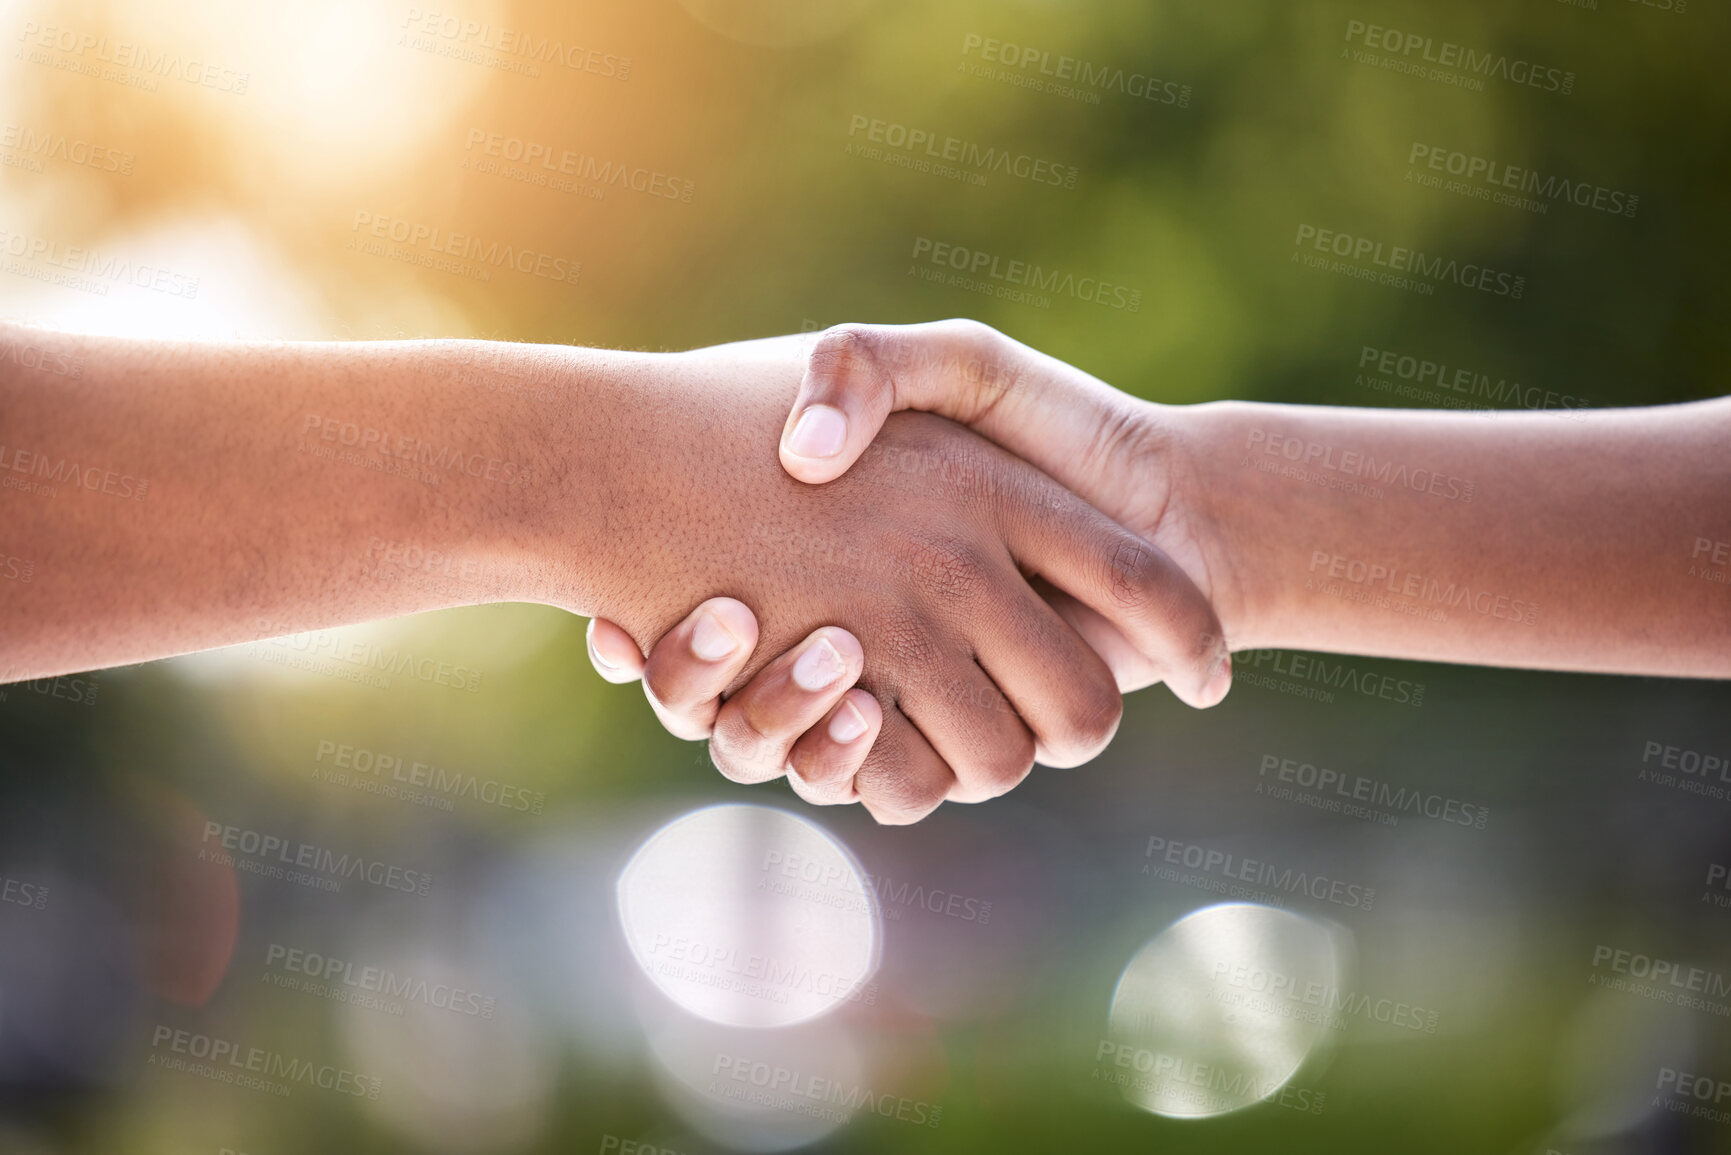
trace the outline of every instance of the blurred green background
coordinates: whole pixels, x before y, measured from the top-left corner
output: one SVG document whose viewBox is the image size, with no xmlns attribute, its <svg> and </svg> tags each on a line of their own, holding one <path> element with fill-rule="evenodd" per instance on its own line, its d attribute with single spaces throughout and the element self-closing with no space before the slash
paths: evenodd
<svg viewBox="0 0 1731 1155">
<path fill-rule="evenodd" d="M 1197 714 L 1157 688 L 1133 696 L 1114 747 L 1086 769 L 1039 772 L 1014 796 L 897 830 L 719 779 L 702 748 L 665 737 L 635 690 L 605 686 L 588 669 L 580 621 L 542 607 L 482 606 L 334 633 L 481 670 L 473 693 L 397 675 L 380 687 L 290 665 L 314 637 L 1 690 L 0 1149 L 33 1152 L 553 1151 L 716 1150 L 1488 1152 L 1731 1151 L 1731 1115 L 1689 1113 L 1731 1079 L 1730 960 L 1731 805 L 1700 766 L 1731 754 L 1731 692 L 1719 684 L 1507 672 L 1346 658 L 1294 675 L 1290 655 L 1242 654 L 1231 699 Z M 0 308 L 13 317 L 120 332 L 330 339 L 452 335 L 668 350 L 858 321 L 978 318 L 1141 396 L 1180 404 L 1226 397 L 1368 406 L 1494 403 L 1371 369 L 1383 351 L 1468 369 L 1548 407 L 1642 405 L 1719 395 L 1727 361 L 1728 21 L 1707 3 L 1337 4 L 655 0 L 607 5 L 310 3 L 273 6 L 180 2 L 6 7 Z M 1148 875 L 1150 839 L 1229 852 L 1374 889 L 1375 906 L 1275 894 L 1340 951 L 1342 987 L 1434 1015 L 1420 1031 L 1357 1013 L 1294 1050 L 1293 1094 L 1207 1119 L 1174 1119 L 1125 1099 L 1099 1059 L 1116 987 L 1139 948 L 1220 891 Z M 620 930 L 614 886 L 636 847 L 678 816 L 725 801 L 778 806 L 830 832 L 881 883 L 876 994 L 791 1031 L 729 1034 L 681 1011 L 644 978 Z M 921 1124 L 862 1113 L 830 1127 L 781 1109 L 724 1118 L 681 1088 L 678 1056 L 762 1049 L 852 1058 L 842 1078 L 940 1111 Z M 433 876 L 427 895 L 354 884 L 332 893 L 200 859 L 210 822 L 356 853 Z M 487 1018 L 412 1003 L 399 1014 L 285 989 L 277 946 L 447 977 L 495 1002 Z M 161 1067 L 166 1027 L 380 1078 L 377 1099 L 298 1084 L 286 1098 Z M 1403 814 L 1390 826 L 1269 794 L 1270 755 L 1484 807 L 1483 829 Z M 1522 276 L 1519 299 L 1434 280 L 1426 293 L 1305 265 L 1305 225 Z M 939 243 L 1112 283 L 1140 296 L 1135 310 L 1057 292 L 1027 302 L 947 280 L 930 256 Z M 503 785 L 524 810 L 451 789 L 404 801 L 321 778 L 344 745 Z M 428 267 L 429 244 L 366 245 L 381 218 L 581 261 L 575 285 L 490 266 Z M 1702 1007 L 1622 989 L 1613 951 L 1700 969 Z M 78 266 L 69 245 L 198 278 L 197 294 L 161 292 Z M 1525 206 L 1486 199 L 1487 182 L 1448 174 L 1451 152 L 1537 174 Z M 898 130 L 958 142 L 952 169 L 922 171 Z M 985 922 L 908 901 L 907 886 L 992 905 Z M 1489 77 L 1423 64 L 1447 45 L 1493 60 Z M 567 177 L 510 158 L 535 146 L 575 157 Z M 1015 174 L 1022 156 L 1066 177 L 1053 184 Z M 1340 686 L 1405 685 L 1401 702 Z"/>
</svg>

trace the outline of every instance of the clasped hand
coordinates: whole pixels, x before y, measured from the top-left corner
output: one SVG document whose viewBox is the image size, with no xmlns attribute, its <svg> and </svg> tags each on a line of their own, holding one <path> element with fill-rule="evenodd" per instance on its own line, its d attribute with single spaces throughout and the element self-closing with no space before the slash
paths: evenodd
<svg viewBox="0 0 1731 1155">
<path fill-rule="evenodd" d="M 771 568 L 772 596 L 753 609 L 733 596 L 712 596 L 659 636 L 634 633 L 603 617 L 590 623 L 590 654 L 602 676 L 617 683 L 640 679 L 665 728 L 682 739 L 707 739 L 715 765 L 735 782 L 756 783 L 783 776 L 812 804 L 862 803 L 881 823 L 915 822 L 945 800 L 974 803 L 1011 790 L 1034 765 L 1073 766 L 1094 757 L 1110 740 L 1121 717 L 1121 692 L 1162 681 L 1191 706 L 1212 706 L 1230 687 L 1230 661 L 1213 601 L 1220 568 L 1183 497 L 1183 444 L 1150 406 L 975 322 L 950 321 L 904 327 L 842 326 L 813 339 L 787 336 L 682 354 L 707 371 L 799 378 L 799 393 L 783 427 L 779 454 L 792 501 L 746 502 L 718 512 Z M 800 636 L 795 623 L 824 622 Z"/>
</svg>

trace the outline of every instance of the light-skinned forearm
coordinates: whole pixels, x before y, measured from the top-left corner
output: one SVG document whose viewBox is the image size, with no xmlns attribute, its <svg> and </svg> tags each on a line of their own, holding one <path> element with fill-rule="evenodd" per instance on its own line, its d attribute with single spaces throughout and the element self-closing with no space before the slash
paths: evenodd
<svg viewBox="0 0 1731 1155">
<path fill-rule="evenodd" d="M 350 343 L 193 343 L 94 337 L 4 324 L 0 339 L 25 354 L 0 362 L 0 550 L 15 577 L 0 587 L 0 677 L 9 680 L 140 660 L 278 634 L 482 601 L 539 599 L 581 610 L 614 579 L 602 561 L 608 491 L 620 463 L 605 452 L 606 428 L 625 408 L 617 402 L 648 369 L 645 357 L 583 349 L 461 341 Z M 564 544 L 556 565 L 548 559 L 549 512 L 557 508 Z"/>
<path fill-rule="evenodd" d="M 1179 435 L 1183 493 L 1217 545 L 1217 571 L 1229 576 L 1215 598 L 1234 649 L 1276 647 L 1523 667 L 1700 676 L 1731 675 L 1731 399 L 1681 405 L 1572 414 L 1450 414 L 1226 402 L 1160 410 L 1160 421 Z"/>
</svg>

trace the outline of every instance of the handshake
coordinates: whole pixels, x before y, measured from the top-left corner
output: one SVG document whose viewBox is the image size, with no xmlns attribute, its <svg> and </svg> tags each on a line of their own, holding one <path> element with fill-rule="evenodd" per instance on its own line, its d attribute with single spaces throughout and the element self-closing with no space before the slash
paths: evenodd
<svg viewBox="0 0 1731 1155">
<path fill-rule="evenodd" d="M 699 419 L 711 455 L 690 465 L 709 541 L 665 540 L 651 526 L 637 532 L 639 573 L 707 574 L 711 596 L 663 633 L 651 614 L 590 623 L 589 655 L 608 681 L 641 681 L 665 728 L 683 739 L 708 739 L 714 763 L 732 780 L 754 784 L 786 775 L 794 791 L 813 804 L 861 803 L 881 823 L 915 822 L 944 801 L 979 802 L 1013 789 L 1036 763 L 1065 768 L 1090 760 L 1112 739 L 1122 712 L 1120 693 L 1163 680 L 1181 700 L 1201 708 L 1220 702 L 1230 686 L 1231 665 L 1216 601 L 1229 587 L 1219 542 L 1193 501 L 1184 438 L 1151 406 L 973 321 L 904 326 L 844 325 L 813 336 L 761 340 L 682 354 L 697 376 L 692 398 L 719 398 Z M 780 435 L 780 477 L 762 477 L 769 447 L 764 415 L 798 387 Z"/>
<path fill-rule="evenodd" d="M 975 322 L 857 327 L 667 354 L 463 341 L 301 343 L 187 342 L 63 333 L 0 323 L 0 340 L 35 351 L 32 364 L 0 365 L 0 458 L 8 531 L 0 561 L 0 679 L 36 678 L 238 643 L 259 619 L 292 633 L 484 601 L 541 601 L 593 618 L 589 651 L 606 678 L 643 681 L 660 719 L 676 736 L 708 739 L 717 766 L 743 783 L 782 777 L 812 803 L 861 803 L 881 822 L 914 822 L 945 800 L 977 802 L 1014 788 L 1035 762 L 1070 767 L 1097 755 L 1116 731 L 1123 692 L 1161 681 L 1193 707 L 1220 702 L 1232 682 L 1229 650 L 1274 647 L 1568 671 L 1719 678 L 1730 676 L 1731 399 L 1591 413 L 1565 423 L 1543 413 L 1480 414 L 1223 401 L 1182 407 L 1143 402 Z M 378 540 L 406 542 L 485 565 L 485 591 L 383 579 L 366 560 Z M 73 388 L 42 368 L 75 360 L 84 371 Z M 139 481 L 126 501 L 102 477 Z"/>
</svg>

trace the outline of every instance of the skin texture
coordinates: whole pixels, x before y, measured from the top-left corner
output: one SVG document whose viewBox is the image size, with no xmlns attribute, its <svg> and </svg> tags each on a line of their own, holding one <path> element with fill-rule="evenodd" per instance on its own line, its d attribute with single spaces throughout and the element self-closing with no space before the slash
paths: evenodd
<svg viewBox="0 0 1731 1155">
<path fill-rule="evenodd" d="M 788 474 L 821 486 L 872 459 L 874 436 L 889 414 L 910 409 L 942 413 L 1010 448 L 1167 553 L 1215 603 L 1233 650 L 1272 647 L 1545 669 L 1672 676 L 1731 677 L 1731 603 L 1722 584 L 1689 571 L 1724 571 L 1731 530 L 1731 399 L 1646 409 L 1591 412 L 1466 414 L 1224 402 L 1180 408 L 1143 402 L 975 322 L 951 321 L 916 326 L 841 326 L 817 338 L 779 446 Z M 1111 666 L 1124 690 L 1159 678 L 1160 665 L 1097 613 L 1059 593 L 1050 600 Z M 803 453 L 794 432 L 809 406 L 826 406 L 845 420 L 846 434 L 825 454 Z M 655 646 L 649 660 L 665 678 L 673 667 L 697 667 L 675 645 Z M 627 676 L 629 662 L 608 622 L 595 623 L 595 637 Z M 795 692 L 781 687 L 783 725 L 796 726 Z M 697 717 L 719 705 L 713 698 L 695 706 Z"/>
<path fill-rule="evenodd" d="M 798 663 L 769 660 L 797 646 L 818 646 L 830 694 L 858 684 L 851 701 L 869 726 L 846 759 L 818 743 L 792 751 L 758 728 L 751 689 L 734 695 L 741 707 L 713 720 L 720 749 L 743 755 L 725 769 L 749 781 L 789 753 L 830 801 L 862 801 L 882 821 L 913 821 L 947 797 L 972 802 L 1010 789 L 1039 752 L 1065 764 L 1087 759 L 1112 737 L 1121 707 L 1110 670 L 1028 584 L 1041 576 L 1095 607 L 1146 650 L 1173 655 L 1173 680 L 1200 702 L 1222 694 L 1220 627 L 1204 597 L 1172 561 L 1006 451 L 937 416 L 903 413 L 883 424 L 879 456 L 820 488 L 788 478 L 770 447 L 806 368 L 795 345 L 658 355 L 464 341 L 302 344 L 160 342 L 89 337 L 8 326 L 0 338 L 44 350 L 51 364 L 79 363 L 78 377 L 9 362 L 0 367 L 0 476 L 24 482 L 1 492 L 9 553 L 30 560 L 35 576 L 0 600 L 0 675 L 14 679 L 142 660 L 258 638 L 482 601 L 531 600 L 610 619 L 639 646 L 676 630 L 697 597 L 717 593 L 763 608 L 726 691 L 792 679 Z M 460 560 L 484 580 L 432 583 L 385 564 L 411 549 Z M 727 613 L 703 625 L 704 652 L 720 654 L 732 633 Z M 652 680 L 671 701 L 685 703 L 675 671 L 654 667 Z"/>
</svg>

